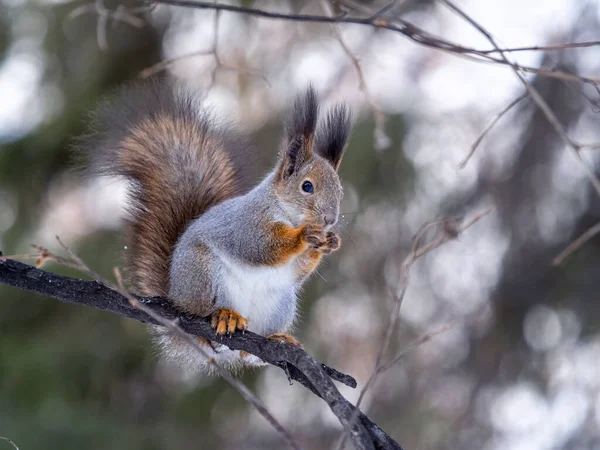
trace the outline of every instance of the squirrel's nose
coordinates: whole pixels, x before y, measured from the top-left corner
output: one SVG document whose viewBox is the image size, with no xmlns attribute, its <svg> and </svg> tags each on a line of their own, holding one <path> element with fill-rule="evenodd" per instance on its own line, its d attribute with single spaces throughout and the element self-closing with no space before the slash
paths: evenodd
<svg viewBox="0 0 600 450">
<path fill-rule="evenodd" d="M 331 213 L 328 213 L 324 215 L 323 218 L 324 221 L 327 226 L 335 224 L 335 223 L 337 219 L 335 214 Z"/>
</svg>

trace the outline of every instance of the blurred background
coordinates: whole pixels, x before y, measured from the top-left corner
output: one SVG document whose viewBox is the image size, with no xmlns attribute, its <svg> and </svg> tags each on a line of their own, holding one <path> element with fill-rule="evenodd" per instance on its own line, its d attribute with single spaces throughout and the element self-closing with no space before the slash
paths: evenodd
<svg viewBox="0 0 600 450">
<path fill-rule="evenodd" d="M 81 180 L 71 171 L 70 145 L 85 129 L 86 113 L 116 86 L 162 70 L 203 90 L 213 108 L 248 132 L 258 150 L 257 179 L 273 164 L 281 134 L 280 117 L 295 95 L 312 81 L 328 104 L 345 99 L 352 107 L 356 123 L 341 169 L 345 194 L 339 231 L 344 241 L 341 251 L 327 258 L 303 294 L 297 336 L 316 358 L 357 378 L 360 389 L 339 388 L 353 402 L 372 371 L 394 303 L 392 296 L 413 235 L 425 221 L 443 217 L 472 217 L 491 205 L 494 212 L 414 265 L 388 356 L 401 352 L 417 336 L 455 325 L 417 348 L 386 372 L 369 392 L 363 406 L 371 417 L 406 449 L 600 449 L 600 235 L 555 268 L 551 261 L 575 238 L 600 221 L 600 201 L 583 168 L 529 98 L 522 101 L 498 122 L 463 169 L 458 166 L 492 118 L 525 90 L 509 67 L 485 64 L 413 43 L 399 34 L 367 26 L 286 22 L 230 13 L 112 1 L 89 3 L 54 0 L 0 0 L 0 249 L 6 255 L 31 253 L 32 242 L 60 252 L 54 236 L 58 235 L 93 268 L 108 278 L 121 260 L 120 222 L 124 186 L 104 180 Z M 229 385 L 216 378 L 177 383 L 168 369 L 160 367 L 143 323 L 0 286 L 0 436 L 10 437 L 21 449 L 121 449 L 284 448 L 283 440 Z M 594 0 L 456 0 L 464 10 L 488 29 L 502 47 L 529 46 L 600 39 L 600 5 Z M 297 384 L 290 386 L 282 370 L 268 367 L 241 377 L 306 449 L 332 449 L 340 436 L 340 425 L 325 403 Z M 600 96 L 595 86 L 528 74 L 530 80 L 571 135 L 582 142 L 600 142 L 598 111 Z M 441 4 L 428 0 L 399 0 L 384 12 L 388 20 L 401 18 L 454 42 L 480 49 L 491 49 L 485 38 Z M 515 52 L 509 56 L 519 64 L 595 76 L 600 70 L 600 47 Z M 347 10 L 366 17 L 390 3 L 386 1 L 233 1 L 262 10 L 327 15 Z M 600 176 L 596 149 L 581 153 L 588 166 Z M 46 269 L 73 276 L 83 275 L 50 263 Z"/>
</svg>

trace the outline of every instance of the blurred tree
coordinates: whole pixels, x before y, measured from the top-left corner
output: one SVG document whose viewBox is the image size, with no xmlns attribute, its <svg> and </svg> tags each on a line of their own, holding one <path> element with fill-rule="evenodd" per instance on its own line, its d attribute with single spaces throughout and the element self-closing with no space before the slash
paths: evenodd
<svg viewBox="0 0 600 450">
<path fill-rule="evenodd" d="M 299 336 L 313 354 L 364 382 L 371 371 L 392 309 L 389 292 L 395 290 L 399 266 L 420 223 L 435 217 L 467 215 L 485 203 L 495 206 L 495 213 L 459 240 L 440 249 L 415 266 L 390 353 L 401 350 L 416 335 L 453 320 L 457 327 L 416 350 L 386 373 L 366 398 L 373 418 L 406 448 L 540 448 L 594 448 L 600 444 L 600 427 L 597 420 L 599 377 L 598 239 L 591 241 L 559 268 L 551 266 L 552 258 L 575 237 L 600 220 L 599 200 L 548 121 L 528 99 L 492 130 L 463 172 L 454 169 L 498 106 L 521 89 L 507 69 L 460 60 L 378 28 L 339 24 L 346 51 L 328 24 L 275 21 L 222 12 L 217 19 L 211 11 L 159 6 L 135 16 L 145 22 L 141 29 L 110 16 L 105 29 L 96 9 L 140 6 L 116 1 L 94 4 L 0 0 L 0 249 L 7 255 L 29 253 L 28 244 L 55 245 L 47 235 L 59 234 L 94 268 L 108 278 L 123 249 L 111 218 L 116 211 L 102 208 L 118 195 L 99 185 L 85 186 L 71 171 L 70 144 L 84 132 L 86 112 L 114 87 L 137 78 L 142 71 L 162 61 L 167 72 L 208 90 L 207 101 L 246 127 L 257 147 L 257 176 L 270 166 L 280 138 L 279 113 L 301 85 L 312 80 L 331 101 L 344 96 L 356 112 L 357 122 L 341 171 L 345 184 L 343 250 L 322 267 L 304 294 Z M 0 286 L 0 430 L 23 448 L 146 448 L 280 448 L 281 440 L 224 382 L 212 378 L 184 386 L 172 383 L 168 372 L 158 368 L 143 325 L 103 313 L 66 305 Z M 508 45 L 540 44 L 598 39 L 598 5 L 556 0 L 550 3 L 461 2 Z M 330 448 L 340 432 L 324 407 L 271 368 L 242 376 L 308 449 Z M 350 8 L 352 16 L 383 10 L 389 23 L 399 19 L 480 49 L 488 44 L 477 33 L 469 34 L 436 3 L 429 1 L 340 1 L 332 5 L 337 13 Z M 569 132 L 598 140 L 596 86 L 531 75 L 531 80 Z M 514 52 L 509 55 L 522 64 L 573 73 L 598 73 L 598 46 L 534 53 Z M 320 2 L 240 1 L 241 6 L 323 15 Z M 381 124 L 370 118 L 376 105 L 385 115 L 389 149 L 375 150 L 373 140 Z M 77 277 L 73 270 L 53 265 L 49 269 Z M 370 95 L 360 92 L 359 66 Z M 598 176 L 593 153 L 584 154 Z M 108 50 L 101 51 L 104 32 Z"/>
</svg>

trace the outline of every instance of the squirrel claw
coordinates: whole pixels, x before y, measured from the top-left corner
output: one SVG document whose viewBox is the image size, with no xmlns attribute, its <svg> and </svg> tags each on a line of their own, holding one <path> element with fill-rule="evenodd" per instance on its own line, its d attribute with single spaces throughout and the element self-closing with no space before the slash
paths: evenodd
<svg viewBox="0 0 600 450">
<path fill-rule="evenodd" d="M 247 328 L 247 320 L 234 310 L 230 308 L 222 308 L 214 312 L 211 316 L 211 325 L 216 331 L 217 335 L 232 334 L 237 330 L 245 331 Z"/>
<path fill-rule="evenodd" d="M 303 345 L 294 337 L 286 333 L 275 333 L 268 336 L 267 335 L 267 339 L 274 340 L 280 342 L 285 342 L 296 346 L 302 349 L 304 349 Z"/>
</svg>

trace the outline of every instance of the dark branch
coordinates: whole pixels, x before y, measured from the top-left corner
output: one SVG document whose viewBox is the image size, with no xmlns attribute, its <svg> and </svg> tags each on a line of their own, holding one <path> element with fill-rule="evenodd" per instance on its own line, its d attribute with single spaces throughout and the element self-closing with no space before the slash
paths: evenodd
<svg viewBox="0 0 600 450">
<path fill-rule="evenodd" d="M 189 0 L 153 0 L 153 3 L 200 9 L 208 9 L 218 11 L 225 11 L 270 19 L 304 22 L 337 24 L 342 23 L 369 26 L 385 29 L 399 33 L 418 44 L 462 54 L 481 54 L 478 50 L 459 45 L 440 38 L 400 18 L 395 18 L 394 23 L 376 16 L 366 17 L 354 17 L 344 14 L 336 16 L 330 16 L 273 12 L 254 8 L 227 4 Z"/>
<path fill-rule="evenodd" d="M 383 17 L 386 10 L 391 4 L 376 12 L 370 11 L 367 6 L 359 8 L 370 13 L 368 17 L 349 16 L 346 12 L 336 16 L 329 16 L 293 13 L 283 13 L 264 10 L 251 7 L 240 6 L 222 3 L 188 0 L 153 0 L 152 4 L 163 4 L 182 7 L 220 11 L 224 11 L 269 19 L 317 23 L 343 23 L 375 27 L 400 33 L 417 44 L 461 54 L 470 54 L 483 56 L 495 53 L 508 52 L 561 50 L 571 48 L 582 48 L 600 46 L 600 41 L 580 42 L 542 46 L 533 46 L 501 49 L 497 48 L 482 50 L 463 46 L 444 39 L 426 31 L 407 21 L 398 17 L 391 19 Z M 502 64 L 503 60 L 492 60 Z"/>
<path fill-rule="evenodd" d="M 356 409 L 339 392 L 331 380 L 335 380 L 351 387 L 356 387 L 356 381 L 351 377 L 316 361 L 300 348 L 289 344 L 269 340 L 252 332 L 238 333 L 226 338 L 217 336 L 207 320 L 201 318 L 182 315 L 164 298 L 141 298 L 140 300 L 162 317 L 172 320 L 177 319 L 180 327 L 187 333 L 223 343 L 233 350 L 244 350 L 285 371 L 289 379 L 298 382 L 326 401 L 333 412 L 344 425 L 348 424 Z M 69 303 L 79 304 L 110 312 L 146 323 L 161 325 L 142 311 L 131 305 L 128 300 L 119 293 L 96 281 L 88 281 L 71 278 L 47 272 L 17 261 L 0 259 L 0 282 L 15 287 L 33 292 Z M 403 450 L 400 446 L 364 414 L 359 413 L 358 427 L 353 427 L 357 448 L 374 448 L 370 445 L 363 446 L 359 443 L 372 443 L 376 449 Z"/>
<path fill-rule="evenodd" d="M 435 35 L 401 18 L 395 17 L 391 19 L 377 17 L 378 13 L 361 4 L 357 4 L 357 10 L 368 13 L 368 17 L 359 17 L 346 15 L 330 16 L 273 12 L 254 8 L 220 3 L 188 0 L 153 0 L 152 4 L 161 4 L 198 9 L 204 9 L 242 14 L 269 19 L 304 22 L 338 24 L 345 23 L 373 27 L 379 29 L 383 29 L 398 33 L 416 44 L 462 56 L 476 62 L 497 64 L 502 66 L 515 67 L 525 72 L 535 73 L 541 76 L 559 79 L 566 81 L 575 81 L 597 86 L 597 79 L 593 77 L 586 77 L 581 75 L 546 69 L 526 66 L 510 63 L 505 58 L 492 56 L 497 53 L 502 54 L 506 52 L 527 50 L 534 51 L 557 50 L 561 47 L 570 48 L 600 46 L 600 41 L 560 44 L 549 46 L 541 46 L 526 48 L 487 49 L 483 50 L 460 45 Z M 596 144 L 584 146 L 588 148 L 595 147 Z"/>
</svg>

